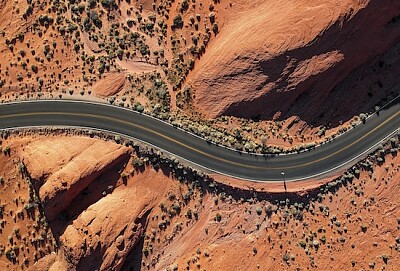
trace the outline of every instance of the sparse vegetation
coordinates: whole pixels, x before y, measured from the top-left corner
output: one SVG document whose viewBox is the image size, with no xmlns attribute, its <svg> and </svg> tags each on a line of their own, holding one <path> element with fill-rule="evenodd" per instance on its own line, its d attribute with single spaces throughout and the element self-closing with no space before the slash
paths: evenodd
<svg viewBox="0 0 400 271">
<path fill-rule="evenodd" d="M 16 21 L 21 16 L 21 30 L 0 32 L 5 45 L 4 55 L 5 63 L 0 65 L 0 88 L 3 101 L 21 98 L 70 97 L 97 95 L 97 85 L 107 81 L 107 76 L 116 73 L 126 74 L 122 88 L 107 98 L 111 104 L 153 115 L 213 142 L 243 151 L 265 153 L 298 152 L 313 148 L 365 121 L 369 113 L 362 113 L 333 132 L 330 126 L 309 127 L 311 132 L 307 136 L 299 130 L 298 120 L 264 122 L 259 115 L 249 120 L 224 116 L 210 121 L 195 113 L 192 106 L 196 91 L 185 80 L 205 52 L 210 41 L 216 37 L 224 26 L 218 1 L 154 1 L 143 6 L 137 1 L 88 0 L 83 2 L 73 1 L 27 2 L 23 8 L 11 5 Z M 328 261 L 340 261 L 337 251 L 349 249 L 364 249 L 357 236 L 360 232 L 366 243 L 383 254 L 366 257 L 366 263 L 347 258 L 346 265 L 362 269 L 375 268 L 395 263 L 400 241 L 399 237 L 387 241 L 388 247 L 372 243 L 371 234 L 381 231 L 381 227 L 370 215 L 383 205 L 379 195 L 371 193 L 365 188 L 373 186 L 377 190 L 390 186 L 398 169 L 388 161 L 398 153 L 398 145 L 395 139 L 389 149 L 385 146 L 338 178 L 304 196 L 290 194 L 275 197 L 259 191 L 243 191 L 225 185 L 181 164 L 175 159 L 170 159 L 149 150 L 141 149 L 132 156 L 124 169 L 113 175 L 127 183 L 134 176 L 140 176 L 149 167 L 174 179 L 180 185 L 163 194 L 165 199 L 136 221 L 130 230 L 143 244 L 142 268 L 148 270 L 157 269 L 157 264 L 172 250 L 160 253 L 161 249 L 175 242 L 200 220 L 204 224 L 198 234 L 206 244 L 212 237 L 221 236 L 238 240 L 253 240 L 246 250 L 255 260 L 267 250 L 271 252 L 271 257 L 284 267 L 287 263 L 294 270 L 304 258 L 311 268 L 322 268 L 326 250 L 333 254 Z M 16 150 L 5 143 L 1 147 L 4 159 L 12 160 L 11 167 L 15 172 L 0 177 L 0 189 L 14 195 L 18 191 L 26 189 L 28 195 L 5 202 L 0 199 L 0 233 L 7 241 L 0 243 L 0 258 L 18 268 L 27 269 L 44 256 L 57 250 L 57 242 L 49 229 L 39 197 L 31 181 L 25 164 L 15 157 Z M 184 268 L 179 262 L 179 269 L 204 270 L 213 263 L 218 256 L 200 247 L 189 256 Z M 107 200 L 116 186 L 105 186 L 101 193 Z M 129 139 L 113 136 L 108 139 L 130 146 Z M 385 173 L 377 176 L 376 164 L 383 165 Z M 71 218 L 63 211 L 59 219 L 66 222 Z M 93 195 L 86 190 L 82 198 L 92 200 Z M 86 253 L 89 249 L 85 239 L 81 249 Z M 177 270 L 178 264 L 170 263 L 168 269 Z M 236 206 L 244 207 L 245 211 L 236 212 Z M 262 262 L 257 262 L 257 268 L 263 270 Z M 375 83 L 381 88 L 385 81 Z M 282 145 L 273 147 L 275 141 Z"/>
</svg>

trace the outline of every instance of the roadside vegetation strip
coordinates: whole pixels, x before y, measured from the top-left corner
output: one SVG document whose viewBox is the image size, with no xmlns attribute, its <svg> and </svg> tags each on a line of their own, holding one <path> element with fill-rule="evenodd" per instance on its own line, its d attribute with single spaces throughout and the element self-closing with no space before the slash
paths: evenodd
<svg viewBox="0 0 400 271">
<path fill-rule="evenodd" d="M 195 173 L 203 176 L 207 176 L 207 173 L 214 173 L 219 174 L 236 179 L 246 181 L 257 183 L 276 183 L 276 181 L 258 180 L 234 176 L 193 162 L 185 158 L 175 154 L 167 150 L 137 138 L 127 135 L 112 131 L 97 128 L 93 128 L 73 126 L 54 126 L 49 129 L 59 129 L 73 131 L 84 131 L 84 135 L 92 137 L 94 135 L 93 132 L 102 139 L 113 140 L 119 144 L 123 144 L 123 141 L 129 140 L 133 147 L 140 146 L 141 148 L 145 145 L 145 153 L 151 153 L 155 154 L 161 158 L 165 158 L 175 163 L 180 160 L 179 164 L 185 167 L 185 164 L 190 165 L 188 169 L 196 171 L 196 169 L 201 171 Z M 399 143 L 400 137 L 396 140 L 393 136 L 400 135 L 397 129 L 390 134 L 362 153 L 361 152 L 358 156 L 344 162 L 340 165 L 330 169 L 324 172 L 307 176 L 308 177 L 293 179 L 285 178 L 285 182 L 298 182 L 322 176 L 338 169 L 343 168 L 347 165 L 347 170 L 338 178 L 335 180 L 340 180 L 343 176 L 347 177 L 352 174 L 352 172 L 357 171 L 357 168 L 363 165 L 362 161 L 369 158 L 363 158 L 364 160 L 360 160 L 361 157 L 368 154 L 368 157 L 375 157 L 377 153 L 381 153 L 383 147 L 388 145 L 389 141 L 393 148 L 393 142 Z M 17 127 L 4 129 L 8 131 L 18 131 L 26 129 L 31 132 L 35 130 L 39 132 L 43 130 L 47 131 L 48 126 L 28 126 L 24 127 Z M 154 153 L 152 148 L 160 150 L 158 152 Z M 355 166 L 349 167 L 350 163 L 356 163 Z M 393 153 L 394 149 L 390 149 L 389 153 Z M 335 181 L 330 182 L 335 184 Z M 110 137 L 111 134 L 114 137 Z"/>
<path fill-rule="evenodd" d="M 280 152 L 261 152 L 263 153 L 256 152 L 246 151 L 230 147 L 216 141 L 210 140 L 203 136 L 182 127 L 175 125 L 175 124 L 153 115 L 146 112 L 140 111 L 133 108 L 127 108 L 123 106 L 118 106 L 114 104 L 110 104 L 105 102 L 99 102 L 83 100 L 69 99 L 64 100 L 56 99 L 44 99 L 7 102 L 6 104 L 15 104 L 27 102 L 36 102 L 47 101 L 64 102 L 83 103 L 95 105 L 100 105 L 117 108 L 130 112 L 142 115 L 161 122 L 190 135 L 206 141 L 219 147 L 239 153 L 265 157 L 266 156 L 289 155 L 298 153 L 307 152 L 311 150 L 329 143 L 340 137 L 344 135 L 358 126 L 363 124 L 369 119 L 375 115 L 379 115 L 380 111 L 399 101 L 400 99 L 400 94 L 390 100 L 380 107 L 376 107 L 374 111 L 370 114 L 360 113 L 364 116 L 359 118 L 362 120 L 357 124 L 350 126 L 350 128 L 345 130 L 344 132 L 340 132 L 324 139 L 324 141 L 317 143 L 313 142 L 305 143 L 301 145 L 295 146 L 287 150 Z"/>
<path fill-rule="evenodd" d="M 357 130 L 340 140 L 304 154 L 297 154 L 282 156 L 258 158 L 249 154 L 239 154 L 233 151 L 206 144 L 203 140 L 175 130 L 169 125 L 162 125 L 157 119 L 151 120 L 130 110 L 124 111 L 117 107 L 103 108 L 101 104 L 95 104 L 89 105 L 65 102 L 43 101 L 41 103 L 29 104 L 17 104 L 0 106 L 2 124 L 3 128 L 11 128 L 17 126 L 30 126 L 34 125 L 43 126 L 83 126 L 87 128 L 100 128 L 116 133 L 120 132 L 134 138 L 140 137 L 140 139 L 176 155 L 211 171 L 238 178 L 254 180 L 277 180 L 281 171 L 286 170 L 288 180 L 299 180 L 331 171 L 348 160 L 353 161 L 361 155 L 378 141 L 391 134 L 400 126 L 398 104 L 382 113 L 380 117 L 373 118 L 366 126 L 362 126 Z M 357 143 L 358 151 L 353 155 L 350 148 Z"/>
<path fill-rule="evenodd" d="M 218 160 L 222 162 L 241 167 L 248 168 L 264 170 L 284 170 L 305 167 L 327 159 L 336 155 L 351 147 L 367 137 L 388 123 L 400 114 L 400 112 L 398 112 L 387 119 L 382 123 L 356 140 L 340 149 L 328 155 L 322 157 L 313 161 L 312 161 L 294 166 L 270 167 L 266 166 L 253 166 L 244 164 L 229 160 L 214 156 L 208 153 L 195 148 L 188 145 L 156 131 L 138 124 L 131 122 L 105 116 L 90 114 L 58 112 L 36 112 L 32 113 L 23 113 L 0 116 L 1 118 L 27 117 L 36 115 L 37 116 L 57 115 L 64 116 L 73 116 L 93 118 L 106 121 L 110 121 L 119 123 L 123 124 L 147 131 L 179 145 L 192 151 L 211 158 Z"/>
</svg>

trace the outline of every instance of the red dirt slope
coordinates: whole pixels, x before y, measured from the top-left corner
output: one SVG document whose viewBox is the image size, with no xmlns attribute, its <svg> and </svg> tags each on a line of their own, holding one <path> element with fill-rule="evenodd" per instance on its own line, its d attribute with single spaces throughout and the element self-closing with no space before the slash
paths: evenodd
<svg viewBox="0 0 400 271">
<path fill-rule="evenodd" d="M 338 83 L 349 76 L 353 70 L 388 50 L 400 41 L 400 3 L 396 1 L 386 1 L 384 5 L 380 0 L 352 1 L 333 1 L 297 0 L 293 1 L 269 0 L 258 2 L 258 6 L 247 8 L 252 5 L 235 5 L 231 8 L 227 7 L 227 23 L 209 46 L 205 54 L 196 67 L 188 82 L 195 90 L 195 105 L 199 110 L 212 117 L 225 114 L 243 117 L 254 117 L 269 118 L 281 116 L 299 115 L 303 119 L 315 114 L 316 110 L 306 110 L 309 106 L 316 107 L 322 103 L 335 103 L 339 108 L 341 95 L 337 95 L 333 100 L 329 95 Z M 359 103 L 368 103 L 368 101 L 355 101 L 352 107 L 357 107 Z M 360 96 L 346 88 L 347 92 L 353 93 L 350 98 Z M 378 92 L 371 94 L 386 95 Z M 351 82 L 357 84 L 356 78 Z"/>
</svg>

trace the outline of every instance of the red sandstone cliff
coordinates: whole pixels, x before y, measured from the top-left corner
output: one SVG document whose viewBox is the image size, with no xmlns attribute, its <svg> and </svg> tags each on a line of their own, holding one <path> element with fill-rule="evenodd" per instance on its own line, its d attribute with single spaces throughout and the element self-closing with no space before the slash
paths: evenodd
<svg viewBox="0 0 400 271">
<path fill-rule="evenodd" d="M 201 111 L 212 117 L 225 114 L 243 117 L 265 117 L 299 115 L 306 118 L 329 109 L 333 102 L 337 111 L 343 101 L 348 104 L 348 99 L 352 100 L 348 110 L 369 102 L 366 88 L 360 85 L 368 71 L 358 71 L 358 77 L 353 74 L 356 69 L 363 69 L 363 65 L 371 64 L 375 57 L 388 51 L 400 41 L 400 3 L 396 1 L 367 0 L 363 1 L 329 1 L 299 0 L 291 1 L 270 0 L 259 1 L 259 5 L 249 9 L 235 3 L 225 11 L 227 23 L 209 46 L 204 56 L 197 64 L 188 81 L 195 91 L 195 106 Z M 397 69 L 395 65 L 388 65 L 383 60 L 377 69 L 392 70 L 389 77 L 395 78 Z M 381 87 L 374 90 L 369 95 L 385 96 Z M 388 61 L 400 58 L 396 52 Z M 382 81 L 386 89 L 392 86 Z M 347 78 L 346 86 L 340 83 Z"/>
</svg>

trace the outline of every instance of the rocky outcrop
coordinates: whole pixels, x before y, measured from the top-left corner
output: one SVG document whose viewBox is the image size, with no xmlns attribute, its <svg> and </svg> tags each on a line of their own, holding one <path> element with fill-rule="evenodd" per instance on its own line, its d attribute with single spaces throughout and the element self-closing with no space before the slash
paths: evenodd
<svg viewBox="0 0 400 271">
<path fill-rule="evenodd" d="M 387 51 L 400 41 L 400 3 L 396 1 L 367 0 L 363 1 L 328 1 L 298 0 L 292 1 L 270 0 L 259 2 L 259 6 L 238 14 L 238 18 L 229 20 L 211 44 L 191 75 L 187 83 L 195 90 L 195 106 L 208 116 L 231 115 L 242 117 L 273 118 L 300 115 L 305 111 L 319 111 L 310 109 L 324 102 L 333 102 L 330 95 L 338 84 L 348 77 L 355 69 L 372 60 L 377 56 Z M 336 105 L 340 107 L 340 95 L 336 95 Z"/>
<path fill-rule="evenodd" d="M 66 260 L 62 254 L 61 250 L 58 254 L 54 253 L 51 254 L 44 257 L 40 259 L 32 266 L 27 270 L 32 271 L 44 271 L 42 270 L 51 271 L 72 271 L 76 270 L 75 266 L 70 265 Z"/>
<path fill-rule="evenodd" d="M 60 239 L 68 257 L 78 270 L 120 270 L 125 261 L 126 257 L 141 239 L 142 234 L 144 233 L 148 214 L 152 207 L 152 191 L 145 189 L 141 189 L 138 191 L 136 187 L 121 187 L 92 205 L 68 226 Z"/>
<path fill-rule="evenodd" d="M 108 97 L 116 94 L 123 89 L 123 88 L 125 84 L 125 74 L 117 73 L 110 73 L 96 83 L 93 87 L 93 93 L 102 97 Z"/>
<path fill-rule="evenodd" d="M 131 172 L 132 166 L 128 161 L 132 149 L 114 143 L 83 137 L 51 137 L 46 139 L 40 138 L 17 144 L 25 146 L 19 150 L 20 157 L 24 157 L 24 162 L 33 180 L 39 188 L 39 196 L 53 232 L 57 236 L 60 247 L 59 255 L 48 255 L 35 265 L 34 270 L 121 270 L 127 258 L 140 243 L 146 230 L 149 213 L 158 205 L 174 182 L 161 172 L 147 170 L 139 174 L 129 174 L 125 178 L 121 178 L 121 172 Z M 61 217 L 59 213 L 64 210 L 66 215 Z"/>
<path fill-rule="evenodd" d="M 28 144 L 24 151 L 25 155 L 25 162 L 28 169 L 31 173 L 32 179 L 39 180 L 39 196 L 45 208 L 47 219 L 52 220 L 58 216 L 61 211 L 65 210 L 78 195 L 81 191 L 91 184 L 95 179 L 114 166 L 128 159 L 130 150 L 126 147 L 121 146 L 110 142 L 103 142 L 98 140 L 87 138 L 71 138 L 67 137 L 62 139 L 51 138 L 47 140 L 37 141 Z"/>
</svg>

